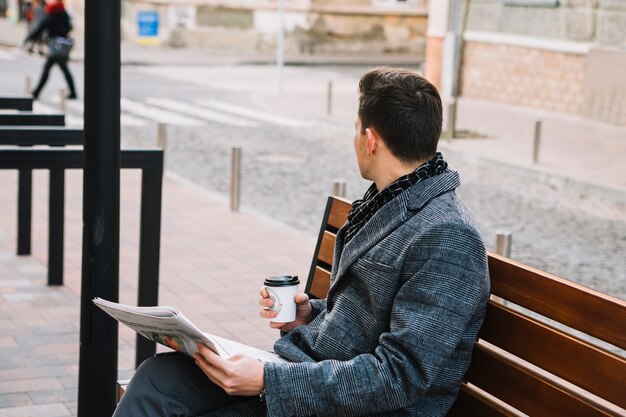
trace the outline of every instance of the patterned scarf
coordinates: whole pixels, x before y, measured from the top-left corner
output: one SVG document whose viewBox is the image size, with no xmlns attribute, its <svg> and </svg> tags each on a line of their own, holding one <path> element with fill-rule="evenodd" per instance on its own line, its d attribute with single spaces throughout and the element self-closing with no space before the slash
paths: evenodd
<svg viewBox="0 0 626 417">
<path fill-rule="evenodd" d="M 348 215 L 348 222 L 346 231 L 344 237 L 344 244 L 347 244 L 366 223 L 373 217 L 375 213 L 387 203 L 404 191 L 420 181 L 440 174 L 444 172 L 448 165 L 439 151 L 433 159 L 432 159 L 418 167 L 415 171 L 400 178 L 390 184 L 379 193 L 375 183 L 370 186 L 361 200 L 355 200 Z"/>
</svg>

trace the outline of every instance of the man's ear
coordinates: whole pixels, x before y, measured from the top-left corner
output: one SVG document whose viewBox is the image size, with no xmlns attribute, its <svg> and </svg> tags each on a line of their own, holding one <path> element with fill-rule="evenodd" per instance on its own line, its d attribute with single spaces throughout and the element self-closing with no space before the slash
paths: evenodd
<svg viewBox="0 0 626 417">
<path fill-rule="evenodd" d="M 367 147 L 367 155 L 371 155 L 375 152 L 377 147 L 380 146 L 380 137 L 376 131 L 375 129 L 370 127 L 366 129 L 367 141 L 366 145 Z"/>
</svg>

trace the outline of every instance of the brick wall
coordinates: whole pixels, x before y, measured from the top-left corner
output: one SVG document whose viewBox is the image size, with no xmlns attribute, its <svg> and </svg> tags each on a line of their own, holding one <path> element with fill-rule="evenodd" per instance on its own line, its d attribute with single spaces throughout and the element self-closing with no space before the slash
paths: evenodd
<svg viewBox="0 0 626 417">
<path fill-rule="evenodd" d="M 512 104 L 578 115 L 582 114 L 584 94 L 583 93 L 586 69 L 586 55 L 550 51 L 518 46 L 478 42 L 465 42 L 461 82 L 461 95 L 465 97 L 499 101 Z"/>
</svg>

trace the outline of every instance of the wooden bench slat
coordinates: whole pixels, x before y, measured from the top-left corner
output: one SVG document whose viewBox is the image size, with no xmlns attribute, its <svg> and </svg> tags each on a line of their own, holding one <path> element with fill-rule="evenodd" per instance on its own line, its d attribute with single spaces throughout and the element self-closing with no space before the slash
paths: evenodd
<svg viewBox="0 0 626 417">
<path fill-rule="evenodd" d="M 626 313 L 626 302 L 617 299 L 563 279 L 494 254 L 489 254 L 489 268 L 491 277 L 492 293 L 498 296 L 576 329 L 612 344 L 622 349 L 626 349 Z"/>
<path fill-rule="evenodd" d="M 334 254 L 334 248 L 336 239 L 336 235 L 326 230 L 323 235 L 317 258 L 319 260 L 323 262 L 328 265 L 332 266 Z"/>
<path fill-rule="evenodd" d="M 332 205 L 328 219 L 328 225 L 332 226 L 333 228 L 338 229 L 346 222 L 348 214 L 352 206 L 352 205 L 349 201 L 335 197 L 332 197 Z"/>
<path fill-rule="evenodd" d="M 330 271 L 318 266 L 315 270 L 314 279 L 310 287 L 307 292 L 312 295 L 316 298 L 326 298 L 330 285 Z"/>
<path fill-rule="evenodd" d="M 626 396 L 623 390 L 626 385 L 626 359 L 620 357 L 560 331 L 550 326 L 528 317 L 491 300 L 488 307 L 486 319 L 480 333 L 479 337 L 555 375 L 621 407 L 626 409 Z"/>
<path fill-rule="evenodd" d="M 449 417 L 519 417 L 524 415 L 510 410 L 509 410 L 490 398 L 489 398 L 474 387 L 471 387 L 464 383 L 461 386 L 456 402 L 446 416 Z"/>
<path fill-rule="evenodd" d="M 543 375 L 532 371 L 520 362 L 496 353 L 493 349 L 481 344 L 476 344 L 473 354 L 471 365 L 466 377 L 468 381 L 522 412 L 532 416 L 559 416 L 578 417 L 607 416 L 615 415 L 600 406 L 582 392 L 571 392 Z"/>
</svg>

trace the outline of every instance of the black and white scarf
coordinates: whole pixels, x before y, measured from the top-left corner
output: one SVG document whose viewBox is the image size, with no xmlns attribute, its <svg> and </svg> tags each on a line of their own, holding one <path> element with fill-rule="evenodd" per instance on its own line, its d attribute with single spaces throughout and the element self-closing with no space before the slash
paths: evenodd
<svg viewBox="0 0 626 417">
<path fill-rule="evenodd" d="M 356 234 L 374 215 L 378 210 L 398 195 L 418 182 L 431 177 L 441 174 L 446 170 L 448 165 L 440 152 L 437 152 L 436 157 L 421 165 L 414 171 L 397 179 L 379 192 L 375 183 L 371 185 L 364 195 L 362 199 L 354 201 L 351 209 L 348 215 L 348 223 L 344 238 L 344 244 L 347 244 Z"/>
</svg>

